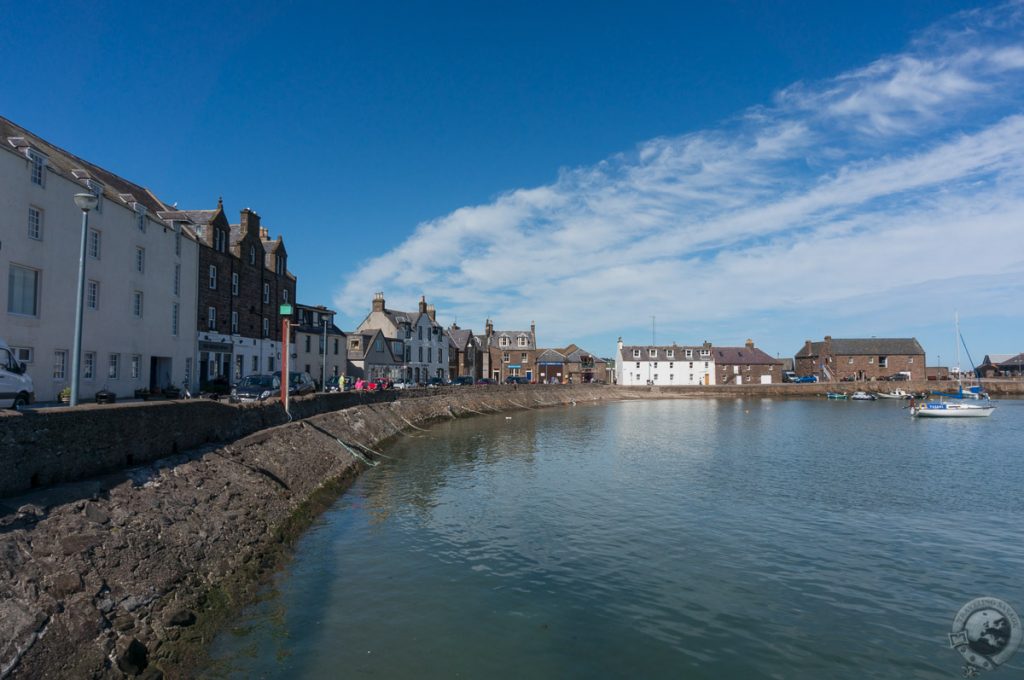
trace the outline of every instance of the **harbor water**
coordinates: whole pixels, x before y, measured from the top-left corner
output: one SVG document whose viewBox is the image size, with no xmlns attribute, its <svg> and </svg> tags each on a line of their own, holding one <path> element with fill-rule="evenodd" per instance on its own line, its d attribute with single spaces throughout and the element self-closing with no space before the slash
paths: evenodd
<svg viewBox="0 0 1024 680">
<path fill-rule="evenodd" d="M 295 556 L 266 587 L 265 594 L 213 642 L 208 677 L 319 678 L 725 678 L 944 679 L 960 677 L 963 662 L 947 638 L 959 607 L 979 596 L 999 597 L 1024 614 L 1024 401 L 1003 400 L 991 419 L 912 420 L 901 402 L 753 399 L 679 399 L 546 409 L 452 420 L 401 438 L 382 451 L 389 458 L 360 478 L 298 543 Z M 992 676 L 1024 677 L 1024 650 Z"/>
</svg>

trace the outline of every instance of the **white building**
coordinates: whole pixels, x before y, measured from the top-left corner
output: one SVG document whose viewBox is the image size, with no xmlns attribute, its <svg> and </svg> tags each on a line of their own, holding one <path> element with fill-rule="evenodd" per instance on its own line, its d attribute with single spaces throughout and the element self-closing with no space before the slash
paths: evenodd
<svg viewBox="0 0 1024 680">
<path fill-rule="evenodd" d="M 128 398 L 139 388 L 181 387 L 187 380 L 194 387 L 198 246 L 189 234 L 160 219 L 156 214 L 166 207 L 148 190 L 78 158 L 0 117 L 0 320 L 0 335 L 13 347 L 33 378 L 37 401 L 53 401 L 64 387 L 70 386 L 82 215 L 73 200 L 74 193 L 91 192 L 99 197 L 97 208 L 89 213 L 85 275 L 80 392 L 86 400 L 102 387 Z"/>
<path fill-rule="evenodd" d="M 380 329 L 386 338 L 392 338 L 404 341 L 405 379 L 424 383 L 430 378 L 450 379 L 449 372 L 448 339 L 444 330 L 436 320 L 436 311 L 433 305 L 428 305 L 422 296 L 416 313 L 386 309 L 383 293 L 375 293 L 371 311 L 356 330 Z"/>
<path fill-rule="evenodd" d="M 700 346 L 646 346 L 625 346 L 620 338 L 617 343 L 616 370 L 617 384 L 626 386 L 645 385 L 667 386 L 690 385 L 715 385 L 715 363 L 711 344 L 707 342 Z"/>
</svg>

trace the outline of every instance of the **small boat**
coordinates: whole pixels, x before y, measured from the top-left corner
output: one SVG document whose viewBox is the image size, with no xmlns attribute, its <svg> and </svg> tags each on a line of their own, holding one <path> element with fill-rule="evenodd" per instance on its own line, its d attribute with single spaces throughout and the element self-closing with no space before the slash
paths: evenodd
<svg viewBox="0 0 1024 680">
<path fill-rule="evenodd" d="M 878 398 L 889 399 L 897 399 L 902 400 L 911 399 L 912 395 L 901 389 L 896 389 L 889 392 L 880 392 L 875 394 Z"/>
<path fill-rule="evenodd" d="M 844 400 L 848 399 L 848 395 L 844 392 L 827 392 L 826 397 L 831 400 Z"/>
<path fill-rule="evenodd" d="M 850 397 L 851 400 L 860 400 L 864 401 L 871 400 L 876 400 L 876 395 L 872 394 L 862 391 L 855 391 Z"/>
</svg>

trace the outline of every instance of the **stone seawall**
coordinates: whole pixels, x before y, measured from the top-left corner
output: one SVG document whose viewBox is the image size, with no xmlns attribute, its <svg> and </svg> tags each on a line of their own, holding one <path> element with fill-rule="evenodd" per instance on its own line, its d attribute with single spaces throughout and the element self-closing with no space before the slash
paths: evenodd
<svg viewBox="0 0 1024 680">
<path fill-rule="evenodd" d="M 203 664 L 205 645 L 232 613 L 255 596 L 262 576 L 279 564 L 292 542 L 319 512 L 328 507 L 376 455 L 370 450 L 381 442 L 432 421 L 501 411 L 644 396 L 635 392 L 600 386 L 521 386 L 517 388 L 457 389 L 422 398 L 393 393 L 390 400 L 318 414 L 244 435 L 239 433 L 273 419 L 271 407 L 239 408 L 210 403 L 178 403 L 119 409 L 126 420 L 122 441 L 127 449 L 156 457 L 161 447 L 153 441 L 143 448 L 130 441 L 136 436 L 177 441 L 180 453 L 88 480 L 65 483 L 0 501 L 0 678 L 190 677 Z M 68 427 L 70 415 L 41 413 L 9 422 L 34 422 L 40 430 Z M 111 443 L 101 458 L 123 466 L 127 453 Z M 185 443 L 206 437 L 231 439 L 184 452 Z M 206 412 L 215 414 L 219 429 L 197 421 Z M 42 431 L 35 442 L 62 441 L 58 435 Z M 226 407 L 241 423 L 223 423 Z M 110 413 L 102 413 L 100 428 L 110 429 Z M 89 416 L 75 422 L 87 428 Z"/>
</svg>

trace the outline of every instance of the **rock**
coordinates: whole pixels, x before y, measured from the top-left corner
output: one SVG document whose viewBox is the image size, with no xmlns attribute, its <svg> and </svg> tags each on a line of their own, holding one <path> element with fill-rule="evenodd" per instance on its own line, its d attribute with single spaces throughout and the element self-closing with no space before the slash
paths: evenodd
<svg viewBox="0 0 1024 680">
<path fill-rule="evenodd" d="M 85 506 L 84 515 L 88 520 L 98 524 L 104 524 L 110 521 L 109 514 L 94 503 L 90 503 Z"/>
<path fill-rule="evenodd" d="M 186 609 L 180 609 L 173 612 L 166 620 L 166 625 L 171 626 L 176 626 L 185 627 L 193 625 L 196 621 L 196 616 L 193 612 Z"/>
<path fill-rule="evenodd" d="M 135 638 L 121 638 L 117 643 L 115 647 L 115 662 L 118 668 L 123 672 L 129 675 L 139 675 L 148 666 L 148 653 L 146 647 Z"/>
<path fill-rule="evenodd" d="M 45 510 L 38 505 L 29 503 L 18 507 L 17 514 L 22 517 L 32 516 L 37 517 L 41 517 L 45 515 Z"/>
<path fill-rule="evenodd" d="M 78 591 L 82 588 L 83 584 L 80 574 L 68 572 L 64 572 L 51 576 L 46 579 L 47 587 L 53 596 L 59 599 Z"/>
</svg>

